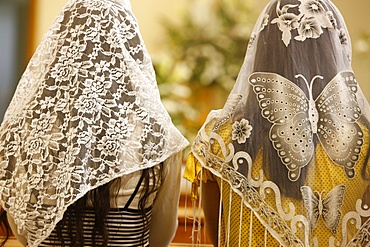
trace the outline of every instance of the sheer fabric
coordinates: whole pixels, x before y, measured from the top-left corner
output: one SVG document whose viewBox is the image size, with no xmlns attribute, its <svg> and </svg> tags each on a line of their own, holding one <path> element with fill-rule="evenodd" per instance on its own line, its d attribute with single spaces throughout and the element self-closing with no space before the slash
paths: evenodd
<svg viewBox="0 0 370 247">
<path fill-rule="evenodd" d="M 351 66 L 351 46 L 350 39 L 343 17 L 330 0 L 272 0 L 261 13 L 252 34 L 240 73 L 223 109 L 211 112 L 192 146 L 184 177 L 194 183 L 194 199 L 201 181 L 216 180 L 219 186 L 221 197 L 219 245 L 226 246 L 274 246 L 278 243 L 283 246 L 367 246 L 369 242 L 369 193 L 366 188 L 370 185 L 369 174 L 369 105 L 358 84 Z"/>
<path fill-rule="evenodd" d="M 149 229 L 146 225 L 147 223 L 143 220 L 143 216 L 139 210 L 132 208 L 138 208 L 137 206 L 132 207 L 133 202 L 140 192 L 140 187 L 142 187 L 142 182 L 144 178 L 143 174 L 139 171 L 128 175 L 128 177 L 135 174 L 139 181 L 135 181 L 136 186 L 132 192 L 131 192 L 127 202 L 122 208 L 111 208 L 106 218 L 107 228 L 109 239 L 108 247 L 115 247 L 149 246 Z M 96 216 L 95 210 L 91 208 L 87 208 L 85 214 L 83 224 L 84 236 L 85 240 L 83 244 L 84 247 L 94 246 L 98 245 L 102 246 L 104 242 L 99 237 L 94 235 L 94 227 Z M 43 241 L 39 247 L 54 246 L 58 246 L 58 234 L 55 228 L 45 241 Z M 73 232 L 76 231 L 76 225 L 71 233 L 65 224 L 61 231 L 66 246 L 74 246 L 73 242 L 71 241 Z M 153 207 L 152 203 L 145 209 L 145 216 L 148 222 L 151 222 Z M 73 218 L 76 212 L 72 211 L 71 217 L 74 223 Z"/>
<path fill-rule="evenodd" d="M 15 221 L 19 233 L 28 239 L 28 246 L 36 246 L 48 236 L 62 216 L 67 207 L 83 196 L 89 191 L 118 177 L 159 164 L 169 157 L 185 148 L 188 143 L 175 127 L 161 102 L 151 61 L 140 34 L 137 21 L 132 12 L 129 0 L 70 0 L 57 17 L 34 54 L 19 83 L 0 128 L 0 185 L 1 205 Z"/>
</svg>

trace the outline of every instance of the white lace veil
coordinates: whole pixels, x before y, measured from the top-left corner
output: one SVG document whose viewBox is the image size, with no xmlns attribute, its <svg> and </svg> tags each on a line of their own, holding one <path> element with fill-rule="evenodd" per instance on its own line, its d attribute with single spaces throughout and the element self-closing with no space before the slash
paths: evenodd
<svg viewBox="0 0 370 247">
<path fill-rule="evenodd" d="M 192 146 L 192 152 L 201 165 L 223 181 L 228 182 L 233 189 L 269 232 L 273 236 L 284 246 L 329 246 L 333 243 L 343 246 L 369 241 L 368 223 L 363 220 L 370 216 L 367 205 L 361 199 L 368 196 L 365 189 L 369 183 L 369 126 L 370 114 L 369 105 L 360 88 L 351 67 L 351 42 L 343 17 L 330 0 L 272 0 L 262 12 L 253 31 L 244 61 L 235 85 L 223 109 L 211 112 Z M 324 240 L 320 235 L 321 229 L 327 230 L 329 237 Z M 326 227 L 317 228 L 318 223 L 324 222 Z M 269 197 L 273 191 L 276 197 Z"/>
<path fill-rule="evenodd" d="M 135 171 L 151 167 L 162 162 L 170 156 L 184 149 L 189 144 L 172 123 L 170 117 L 161 102 L 152 63 L 139 31 L 138 24 L 132 12 L 129 0 L 70 0 L 57 17 L 32 58 L 21 79 L 7 111 L 0 129 L 0 185 L 1 205 L 14 220 L 18 227 L 18 231 L 28 239 L 28 246 L 36 246 L 49 235 L 63 215 L 67 207 L 83 196 L 89 191 L 116 178 Z"/>
</svg>

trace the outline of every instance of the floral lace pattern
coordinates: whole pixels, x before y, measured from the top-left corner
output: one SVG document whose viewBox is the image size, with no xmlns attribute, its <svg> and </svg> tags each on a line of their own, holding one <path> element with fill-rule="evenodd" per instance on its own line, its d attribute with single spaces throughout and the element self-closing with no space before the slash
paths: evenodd
<svg viewBox="0 0 370 247">
<path fill-rule="evenodd" d="M 271 24 L 276 24 L 282 33 L 282 40 L 286 47 L 289 45 L 292 39 L 292 34 L 294 30 L 298 33 L 294 38 L 294 40 L 303 42 L 307 39 L 316 39 L 320 37 L 324 28 L 336 29 L 341 43 L 344 45 L 348 44 L 347 35 L 344 29 L 339 27 L 332 11 L 326 11 L 321 0 L 298 0 L 301 4 L 289 4 L 282 6 L 278 0 L 276 10 L 277 18 L 272 19 Z M 261 25 L 256 33 L 252 33 L 249 44 L 249 48 L 253 44 L 258 32 L 262 32 L 269 23 L 270 16 L 265 12 Z"/>
<path fill-rule="evenodd" d="M 1 204 L 14 219 L 20 233 L 26 236 L 30 247 L 36 246 L 50 234 L 68 206 L 84 195 L 90 190 L 125 174 L 158 164 L 171 155 L 182 150 L 188 143 L 173 125 L 167 112 L 161 103 L 150 58 L 142 41 L 135 18 L 132 13 L 129 1 L 89 0 L 70 0 L 57 18 L 37 50 L 23 75 L 0 129 L 0 184 Z"/>
<path fill-rule="evenodd" d="M 295 37 L 295 40 L 304 41 L 308 38 L 318 38 L 323 32 L 322 28 L 333 28 L 332 24 L 323 6 L 319 0 L 298 0 L 302 3 L 298 5 L 286 5 L 280 8 L 280 1 L 278 2 L 276 11 L 278 16 L 278 18 L 273 19 L 271 23 L 274 24 L 276 23 L 282 32 L 282 39 L 285 45 L 288 46 L 290 42 L 291 38 L 291 31 L 297 28 L 298 32 L 298 36 Z M 287 11 L 293 8 L 297 8 L 297 6 L 299 10 L 299 14 L 295 14 Z"/>
<path fill-rule="evenodd" d="M 293 31 L 296 31 L 296 35 L 293 40 L 303 42 L 308 39 L 316 39 L 320 37 L 324 28 L 333 29 L 337 31 L 340 42 L 343 46 L 348 44 L 348 39 L 347 34 L 344 28 L 338 26 L 337 20 L 335 18 L 332 11 L 326 10 L 320 0 L 297 0 L 301 4 L 288 4 L 281 7 L 281 1 L 277 1 L 276 11 L 277 17 L 270 21 L 270 16 L 266 13 L 264 14 L 259 28 L 252 33 L 249 41 L 248 48 L 250 48 L 254 43 L 258 33 L 263 31 L 269 24 L 276 24 L 282 33 L 282 40 L 285 46 L 289 46 L 292 40 Z"/>
</svg>

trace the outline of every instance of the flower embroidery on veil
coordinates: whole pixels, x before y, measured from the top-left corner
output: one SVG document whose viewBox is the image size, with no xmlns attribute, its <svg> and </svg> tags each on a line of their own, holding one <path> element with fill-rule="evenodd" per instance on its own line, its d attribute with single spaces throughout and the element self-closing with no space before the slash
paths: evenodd
<svg viewBox="0 0 370 247">
<path fill-rule="evenodd" d="M 248 120 L 246 119 L 241 119 L 241 121 L 235 121 L 232 126 L 233 131 L 232 132 L 232 140 L 237 140 L 238 144 L 245 143 L 248 138 L 250 137 L 252 129 L 253 129 Z"/>
<path fill-rule="evenodd" d="M 272 24 L 277 24 L 279 28 L 282 32 L 282 40 L 287 47 L 290 43 L 292 36 L 291 31 L 296 29 L 298 31 L 298 35 L 294 37 L 295 40 L 300 41 L 304 41 L 308 38 L 318 38 L 323 32 L 322 28 L 335 28 L 329 18 L 330 13 L 326 11 L 322 5 L 319 0 L 298 0 L 302 3 L 297 5 L 289 4 L 285 5 L 280 8 L 280 1 L 278 1 L 276 12 L 277 12 L 278 17 L 272 20 Z M 298 7 L 299 14 L 288 12 L 289 10 Z"/>
</svg>

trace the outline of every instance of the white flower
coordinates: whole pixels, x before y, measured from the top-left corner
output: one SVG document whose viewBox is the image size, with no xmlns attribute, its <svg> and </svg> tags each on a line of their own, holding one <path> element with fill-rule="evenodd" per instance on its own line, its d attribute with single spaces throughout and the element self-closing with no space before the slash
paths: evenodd
<svg viewBox="0 0 370 247">
<path fill-rule="evenodd" d="M 107 89 L 108 89 L 111 87 L 112 83 L 111 81 L 105 79 L 105 78 L 104 74 L 103 76 L 95 76 L 95 78 L 93 79 L 87 79 L 83 82 L 83 86 L 85 87 L 82 92 L 84 95 L 88 95 L 94 97 L 105 97 L 107 93 Z"/>
<path fill-rule="evenodd" d="M 232 140 L 237 140 L 239 144 L 245 143 L 247 138 L 249 138 L 251 134 L 252 129 L 253 129 L 248 120 L 242 118 L 240 122 L 236 121 L 233 123 L 232 128 Z"/>
<path fill-rule="evenodd" d="M 19 156 L 19 151 L 22 144 L 22 140 L 20 137 L 20 133 L 17 131 L 9 131 L 11 132 L 7 134 L 6 141 L 5 140 L 2 144 L 2 149 L 3 147 L 6 151 L 6 155 L 9 156 L 15 156 L 15 157 Z"/>
<path fill-rule="evenodd" d="M 25 149 L 26 153 L 33 155 L 37 155 L 40 154 L 45 150 L 46 146 L 45 140 L 41 137 L 35 137 L 31 136 L 27 139 Z"/>
<path fill-rule="evenodd" d="M 280 0 L 276 7 L 278 18 L 273 19 L 271 22 L 272 24 L 276 23 L 282 32 L 282 40 L 287 47 L 290 44 L 292 36 L 291 31 L 298 28 L 298 36 L 295 37 L 295 41 L 296 40 L 304 42 L 307 38 L 319 38 L 323 32 L 322 28 L 332 28 L 337 25 L 333 15 L 330 11 L 327 12 L 319 1 L 320 0 L 299 0 L 302 4 L 296 5 L 286 4 L 280 8 Z M 291 12 L 287 12 L 292 8 L 298 8 L 299 14 L 297 15 Z"/>
<path fill-rule="evenodd" d="M 299 11 L 306 17 L 314 17 L 321 27 L 325 28 L 329 28 L 333 26 L 326 14 L 325 10 L 321 4 L 318 0 L 300 0 L 301 2 L 300 6 L 299 7 Z"/>
<path fill-rule="evenodd" d="M 52 129 L 57 117 L 56 115 L 51 115 L 50 111 L 46 113 L 42 113 L 38 118 L 33 119 L 30 125 L 31 129 L 32 129 L 31 132 L 32 133 L 43 135 L 48 132 Z"/>
<path fill-rule="evenodd" d="M 309 17 L 311 16 L 315 16 L 324 13 L 324 10 L 322 6 L 319 2 L 318 0 L 300 0 L 301 3 L 299 7 L 300 12 L 305 15 Z"/>
<path fill-rule="evenodd" d="M 117 139 L 113 137 L 103 136 L 103 137 L 99 142 L 97 146 L 98 150 L 102 151 L 101 152 L 101 155 L 110 156 L 117 156 L 119 150 L 121 146 L 120 141 Z"/>
<path fill-rule="evenodd" d="M 116 133 L 123 138 L 128 138 L 132 133 L 135 129 L 135 124 L 130 118 L 126 118 L 122 117 L 122 118 L 117 119 L 119 120 L 111 119 L 109 122 L 109 127 L 107 130 L 108 134 L 109 132 Z"/>
<path fill-rule="evenodd" d="M 24 218 L 24 212 L 26 212 L 27 204 L 30 200 L 30 193 L 26 193 L 28 192 L 24 189 L 24 182 L 22 181 L 16 182 L 18 186 L 10 193 L 15 196 L 8 198 L 8 203 L 6 204 L 10 205 L 9 209 L 9 213 L 15 218 L 21 219 Z M 22 227 L 25 223 L 24 221 L 20 221 L 19 223 Z M 23 177 L 24 181 L 27 179 Z"/>
<path fill-rule="evenodd" d="M 321 27 L 317 21 L 316 18 L 312 17 L 307 17 L 309 18 L 305 18 L 302 20 L 298 29 L 298 32 L 299 36 L 297 36 L 296 35 L 295 40 L 301 41 L 305 41 L 307 37 L 308 38 L 318 38 L 323 32 L 323 31 Z"/>
<path fill-rule="evenodd" d="M 136 106 L 132 103 L 128 102 L 122 102 L 122 103 L 118 105 L 119 110 L 119 114 L 123 115 L 127 115 L 135 112 L 134 106 Z"/>
<path fill-rule="evenodd" d="M 276 23 L 281 31 L 283 36 L 282 39 L 285 45 L 288 46 L 290 42 L 291 38 L 291 31 L 297 28 L 298 29 L 300 16 L 296 15 L 296 14 L 288 12 L 289 8 L 292 8 L 298 6 L 296 5 L 287 5 L 280 9 L 280 1 L 277 7 L 277 12 L 279 17 L 272 20 L 271 23 L 274 24 Z"/>
<path fill-rule="evenodd" d="M 87 46 L 86 43 L 81 44 L 75 41 L 71 41 L 69 46 L 64 46 L 62 47 L 60 53 L 63 55 L 61 56 L 63 60 L 69 60 L 67 61 L 73 60 L 71 61 L 75 60 L 80 59 Z"/>
<path fill-rule="evenodd" d="M 69 81 L 70 81 L 73 75 L 76 74 L 77 70 L 75 66 L 71 66 L 70 64 L 58 63 L 56 63 L 51 69 L 50 76 L 55 79 L 56 82 Z"/>
<path fill-rule="evenodd" d="M 75 107 L 78 112 L 78 113 L 85 122 L 90 124 L 93 120 L 97 120 L 100 119 L 102 111 L 103 112 L 109 112 L 109 110 L 105 105 L 105 99 L 100 98 L 93 95 L 80 95 L 76 102 Z"/>
<path fill-rule="evenodd" d="M 160 144 L 150 141 L 148 143 L 144 144 L 143 150 L 144 148 L 143 154 L 143 158 L 148 161 L 156 158 L 157 157 L 163 152 L 162 147 Z"/>
<path fill-rule="evenodd" d="M 45 99 L 41 99 L 39 103 L 41 109 L 48 109 L 54 106 L 55 102 L 55 99 L 51 97 L 45 97 Z"/>
</svg>

